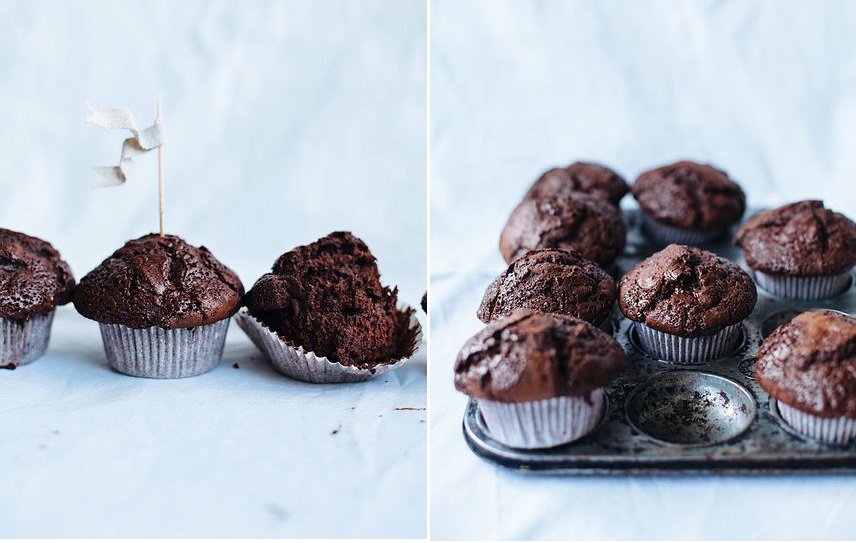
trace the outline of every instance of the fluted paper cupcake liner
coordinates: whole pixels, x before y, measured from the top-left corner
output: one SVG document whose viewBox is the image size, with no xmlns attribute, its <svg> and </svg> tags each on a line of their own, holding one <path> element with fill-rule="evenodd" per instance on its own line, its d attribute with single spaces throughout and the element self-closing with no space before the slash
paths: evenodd
<svg viewBox="0 0 856 543">
<path fill-rule="evenodd" d="M 479 400 L 478 405 L 483 419 L 493 438 L 510 447 L 524 449 L 548 448 L 569 443 L 579 439 L 591 432 L 601 420 L 604 407 L 604 389 L 597 389 L 591 392 L 590 397 L 580 396 L 565 396 L 530 402 L 503 402 Z"/>
<path fill-rule="evenodd" d="M 663 245 L 667 245 L 673 243 L 685 245 L 699 245 L 704 244 L 721 235 L 725 229 L 711 231 L 693 230 L 686 229 L 665 224 L 643 214 L 644 231 L 656 242 Z"/>
<path fill-rule="evenodd" d="M 397 309 L 409 319 L 405 329 L 413 336 L 406 355 L 400 358 L 363 367 L 345 365 L 316 354 L 301 347 L 294 347 L 285 342 L 275 331 L 271 330 L 246 310 L 242 310 L 236 317 L 239 327 L 245 332 L 260 351 L 265 354 L 278 371 L 291 378 L 302 381 L 314 383 L 340 383 L 365 381 L 403 365 L 415 352 L 422 338 L 422 331 L 414 310 L 407 306 L 402 306 Z"/>
<path fill-rule="evenodd" d="M 54 311 L 40 315 L 36 315 L 27 320 L 16 320 L 4 318 L 0 318 L 0 366 L 15 367 L 27 364 L 41 357 L 45 352 L 48 346 Z"/>
<path fill-rule="evenodd" d="M 778 411 L 782 418 L 793 430 L 802 435 L 815 440 L 835 444 L 846 444 L 856 438 L 856 419 L 844 417 L 824 418 L 804 412 L 782 402 L 777 402 Z"/>
<path fill-rule="evenodd" d="M 736 346 L 740 336 L 740 323 L 728 326 L 718 332 L 710 335 L 695 337 L 683 337 L 663 332 L 649 327 L 642 323 L 635 323 L 641 345 L 648 354 L 662 360 L 685 364 L 700 364 L 723 356 Z"/>
<path fill-rule="evenodd" d="M 190 377 L 202 374 L 215 368 L 221 359 L 230 320 L 228 318 L 206 325 L 188 328 L 167 329 L 156 327 L 136 329 L 120 325 L 100 323 L 101 331 L 107 357 L 112 367 L 118 371 L 131 376 L 168 379 Z"/>
<path fill-rule="evenodd" d="M 846 290 L 851 280 L 851 270 L 837 275 L 799 277 L 769 274 L 755 270 L 755 280 L 760 287 L 772 295 L 788 299 L 801 300 L 823 299 L 832 297 Z"/>
</svg>

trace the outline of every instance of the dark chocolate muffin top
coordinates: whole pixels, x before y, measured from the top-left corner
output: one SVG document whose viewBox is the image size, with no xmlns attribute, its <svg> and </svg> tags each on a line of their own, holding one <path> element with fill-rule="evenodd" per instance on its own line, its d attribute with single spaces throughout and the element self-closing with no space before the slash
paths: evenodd
<svg viewBox="0 0 856 543">
<path fill-rule="evenodd" d="M 613 263 L 624 247 L 626 240 L 626 229 L 620 209 L 604 199 L 580 193 L 560 192 L 540 199 L 526 198 L 512 212 L 503 230 L 500 241 L 500 250 L 506 262 L 511 262 L 529 250 L 552 248 L 578 251 L 583 257 L 605 267 Z"/>
<path fill-rule="evenodd" d="M 366 367 L 399 359 L 411 355 L 414 333 L 408 326 L 410 312 L 397 310 L 397 288 L 382 286 L 375 258 L 362 240 L 348 232 L 334 232 L 313 243 L 298 247 L 280 256 L 269 273 L 260 278 L 245 297 L 249 312 L 288 343 L 345 365 Z"/>
<path fill-rule="evenodd" d="M 749 220 L 738 230 L 733 243 L 743 249 L 746 262 L 753 269 L 772 274 L 791 276 L 806 276 L 833 275 L 845 272 L 856 265 L 856 224 L 845 216 L 825 208 L 822 201 L 801 201 L 760 213 Z"/>
<path fill-rule="evenodd" d="M 576 162 L 564 168 L 553 168 L 542 174 L 531 186 L 525 197 L 539 199 L 563 191 L 581 192 L 608 200 L 617 205 L 629 189 L 625 180 L 610 168 L 597 164 L 582 162 Z"/>
<path fill-rule="evenodd" d="M 756 288 L 752 278 L 734 262 L 710 252 L 695 247 L 672 244 L 635 265 L 621 279 L 619 287 L 619 307 L 627 318 L 666 333 L 683 337 L 694 337 L 712 334 L 725 327 L 738 323 L 751 313 L 757 300 Z"/>
<path fill-rule="evenodd" d="M 455 365 L 455 389 L 478 399 L 503 402 L 528 402 L 563 396 L 586 396 L 594 390 L 606 386 L 626 366 L 626 358 L 620 345 L 608 334 L 589 323 L 566 315 L 557 315 L 518 309 L 509 316 L 492 322 L 466 342 L 458 354 Z"/>
<path fill-rule="evenodd" d="M 745 193 L 725 172 L 708 165 L 687 161 L 680 161 L 675 163 L 644 172 L 636 180 L 632 186 L 631 191 L 645 214 L 663 224 L 690 230 L 712 231 L 721 230 L 739 222 L 745 210 Z"/>
<path fill-rule="evenodd" d="M 150 234 L 128 242 L 81 279 L 74 295 L 74 304 L 79 313 L 88 318 L 105 324 L 117 324 L 138 329 L 153 327 L 167 329 L 186 328 L 209 324 L 229 317 L 239 309 L 244 289 L 236 274 L 217 260 L 206 247 L 194 247 L 177 236 Z"/>
<path fill-rule="evenodd" d="M 543 312 L 570 315 L 598 325 L 606 318 L 616 299 L 616 287 L 613 278 L 594 263 L 584 259 L 576 252 L 553 249 L 529 251 L 509 265 L 506 270 L 487 287 L 477 315 L 480 320 L 487 322 L 509 315 L 514 309 L 525 308 Z"/>
<path fill-rule="evenodd" d="M 0 229 L 0 317 L 15 320 L 26 320 L 36 315 L 48 313 L 58 305 L 66 304 L 70 299 L 74 283 L 73 275 L 67 263 L 61 259 L 60 255 L 51 244 L 40 239 L 6 229 Z"/>
<path fill-rule="evenodd" d="M 856 317 L 828 310 L 803 312 L 787 323 L 775 329 L 764 341 L 759 349 L 755 369 L 755 379 L 773 397 L 797 409 L 820 417 L 829 418 L 843 416 L 856 419 Z"/>
</svg>

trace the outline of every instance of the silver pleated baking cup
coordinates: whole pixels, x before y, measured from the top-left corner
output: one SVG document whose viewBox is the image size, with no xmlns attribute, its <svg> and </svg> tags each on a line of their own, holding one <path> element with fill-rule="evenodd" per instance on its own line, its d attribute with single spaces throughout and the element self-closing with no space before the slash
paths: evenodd
<svg viewBox="0 0 856 543">
<path fill-rule="evenodd" d="M 236 317 L 237 323 L 261 352 L 265 354 L 278 371 L 291 378 L 302 381 L 314 383 L 340 383 L 365 381 L 403 365 L 415 352 L 421 342 L 422 330 L 414 310 L 407 306 L 402 306 L 398 309 L 409 318 L 407 328 L 413 335 L 408 354 L 402 358 L 375 364 L 365 368 L 343 364 L 318 355 L 301 347 L 294 347 L 282 340 L 279 335 L 250 314 L 245 308 Z"/>
<path fill-rule="evenodd" d="M 156 327 L 141 329 L 130 328 L 122 325 L 99 323 L 107 357 L 112 367 L 122 373 L 133 376 L 165 379 L 191 377 L 205 373 L 215 368 L 221 359 L 230 320 L 228 318 L 206 325 L 188 328 L 167 329 Z"/>
<path fill-rule="evenodd" d="M 841 274 L 836 275 L 799 277 L 769 274 L 755 270 L 755 280 L 760 287 L 769 293 L 779 297 L 797 300 L 825 299 L 838 295 L 847 289 L 851 281 L 851 271 L 849 270 Z"/>
<path fill-rule="evenodd" d="M 824 418 L 804 412 L 781 402 L 777 402 L 778 411 L 784 421 L 796 432 L 802 435 L 815 440 L 835 444 L 846 444 L 856 438 L 856 419 L 844 417 Z"/>
<path fill-rule="evenodd" d="M 27 364 L 41 357 L 45 352 L 48 346 L 54 311 L 40 315 L 36 315 L 27 320 L 17 320 L 0 318 L 0 366 L 12 368 Z"/>
<path fill-rule="evenodd" d="M 479 400 L 478 405 L 483 419 L 494 439 L 510 447 L 524 449 L 548 448 L 572 442 L 590 433 L 598 424 L 602 416 L 604 405 L 604 389 L 596 389 L 590 394 L 590 398 L 582 396 L 564 396 L 537 401 L 513 403 Z"/>
<path fill-rule="evenodd" d="M 655 241 L 660 244 L 665 245 L 673 243 L 685 245 L 699 245 L 704 244 L 721 235 L 724 231 L 723 229 L 711 231 L 691 230 L 673 226 L 662 223 L 646 215 L 642 214 L 645 232 Z"/>
<path fill-rule="evenodd" d="M 642 323 L 636 323 L 636 328 L 641 345 L 646 352 L 656 358 L 667 361 L 685 364 L 700 364 L 721 357 L 734 348 L 739 340 L 741 327 L 740 323 L 728 326 L 712 335 L 693 337 L 683 337 L 663 332 L 649 327 Z"/>
</svg>

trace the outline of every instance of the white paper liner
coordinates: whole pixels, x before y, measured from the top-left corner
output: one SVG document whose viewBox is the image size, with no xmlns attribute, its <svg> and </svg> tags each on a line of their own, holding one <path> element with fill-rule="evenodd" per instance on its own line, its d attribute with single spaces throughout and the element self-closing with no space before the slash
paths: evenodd
<svg viewBox="0 0 856 543">
<path fill-rule="evenodd" d="M 216 367 L 221 359 L 230 320 L 228 318 L 206 325 L 188 328 L 167 329 L 156 327 L 141 329 L 130 328 L 122 325 L 99 323 L 107 358 L 113 368 L 120 372 L 131 376 L 166 379 L 191 377 L 205 373 Z"/>
<path fill-rule="evenodd" d="M 41 357 L 45 352 L 48 346 L 54 311 L 34 316 L 27 320 L 17 320 L 0 318 L 0 366 L 15 367 L 27 364 Z"/>
<path fill-rule="evenodd" d="M 662 360 L 685 364 L 700 364 L 718 358 L 727 353 L 733 348 L 739 340 L 741 323 L 730 325 L 711 335 L 692 337 L 683 337 L 659 331 L 637 322 L 635 325 L 641 345 L 648 354 Z"/>
<path fill-rule="evenodd" d="M 721 229 L 712 231 L 690 230 L 665 224 L 658 221 L 642 213 L 645 232 L 655 241 L 660 244 L 665 245 L 673 243 L 685 245 L 702 245 L 722 234 L 725 229 Z"/>
<path fill-rule="evenodd" d="M 530 402 L 501 402 L 482 400 L 478 401 L 479 410 L 493 438 L 510 447 L 524 449 L 548 448 L 572 442 L 590 433 L 598 424 L 602 416 L 604 405 L 604 392 L 602 388 L 591 392 L 590 399 L 584 396 L 565 396 Z"/>
<path fill-rule="evenodd" d="M 846 290 L 851 280 L 851 270 L 836 275 L 799 277 L 769 274 L 755 270 L 755 280 L 760 287 L 772 295 L 788 299 L 801 300 L 823 299 L 832 297 Z"/>
<path fill-rule="evenodd" d="M 313 383 L 340 383 L 365 381 L 403 365 L 416 351 L 422 339 L 422 330 L 414 311 L 408 306 L 400 306 L 398 311 L 409 312 L 408 328 L 415 331 L 409 354 L 403 358 L 373 365 L 369 368 L 344 365 L 299 347 L 295 348 L 283 341 L 278 334 L 270 329 L 244 309 L 235 317 L 238 324 L 260 351 L 265 354 L 278 371 L 293 379 Z"/>
<path fill-rule="evenodd" d="M 782 402 L 776 402 L 779 413 L 784 421 L 797 433 L 815 440 L 835 444 L 846 444 L 856 438 L 856 419 L 844 417 L 824 418 L 804 412 Z"/>
</svg>

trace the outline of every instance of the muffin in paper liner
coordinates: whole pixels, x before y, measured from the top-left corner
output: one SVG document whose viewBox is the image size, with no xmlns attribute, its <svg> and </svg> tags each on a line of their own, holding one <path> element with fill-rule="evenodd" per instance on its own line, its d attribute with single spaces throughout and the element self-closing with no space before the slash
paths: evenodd
<svg viewBox="0 0 856 543">
<path fill-rule="evenodd" d="M 400 328 L 410 335 L 410 345 L 405 356 L 385 362 L 363 366 L 345 365 L 309 351 L 300 346 L 294 347 L 283 340 L 279 335 L 253 316 L 245 308 L 235 316 L 238 324 L 260 351 L 265 354 L 278 371 L 293 379 L 313 383 L 340 383 L 365 381 L 399 367 L 412 357 L 421 342 L 422 330 L 414 310 L 408 306 L 398 306 L 398 311 L 401 318 Z"/>
<path fill-rule="evenodd" d="M 723 356 L 736 346 L 740 338 L 741 322 L 726 327 L 713 334 L 694 337 L 684 337 L 666 333 L 649 327 L 642 323 L 637 322 L 635 325 L 641 345 L 648 354 L 662 360 L 685 364 L 700 364 Z"/>
<path fill-rule="evenodd" d="M 536 449 L 553 447 L 576 441 L 591 432 L 599 423 L 604 412 L 605 398 L 603 387 L 592 391 L 589 396 L 561 396 L 542 400 L 526 402 L 503 402 L 479 400 L 478 404 L 481 415 L 493 438 L 510 447 L 524 449 Z"/>
<path fill-rule="evenodd" d="M 41 357 L 45 352 L 48 346 L 54 311 L 35 316 L 25 320 L 17 320 L 5 318 L 0 318 L 0 367 L 11 369 L 27 364 Z"/>
<path fill-rule="evenodd" d="M 684 245 L 702 245 L 722 235 L 726 231 L 723 229 L 710 231 L 696 230 L 690 230 L 665 224 L 654 219 L 644 214 L 642 214 L 644 228 L 644 232 L 659 244 L 666 245 L 674 243 Z"/>
<path fill-rule="evenodd" d="M 798 409 L 780 401 L 776 401 L 776 406 L 781 417 L 792 430 L 803 436 L 819 441 L 832 444 L 844 445 L 850 443 L 856 436 L 856 419 L 850 418 L 844 416 L 827 418 L 817 416 Z"/>
<path fill-rule="evenodd" d="M 802 277 L 770 274 L 755 270 L 755 281 L 762 289 L 771 294 L 778 297 L 796 300 L 807 300 L 831 298 L 847 290 L 851 280 L 851 270 L 836 275 L 814 276 L 808 276 Z"/>
<path fill-rule="evenodd" d="M 230 320 L 228 318 L 209 324 L 195 327 L 170 329 L 155 327 L 136 329 L 116 324 L 99 323 L 106 354 L 109 362 L 114 369 L 124 374 L 139 377 L 167 379 L 191 377 L 205 373 L 215 368 L 221 359 Z"/>
</svg>

